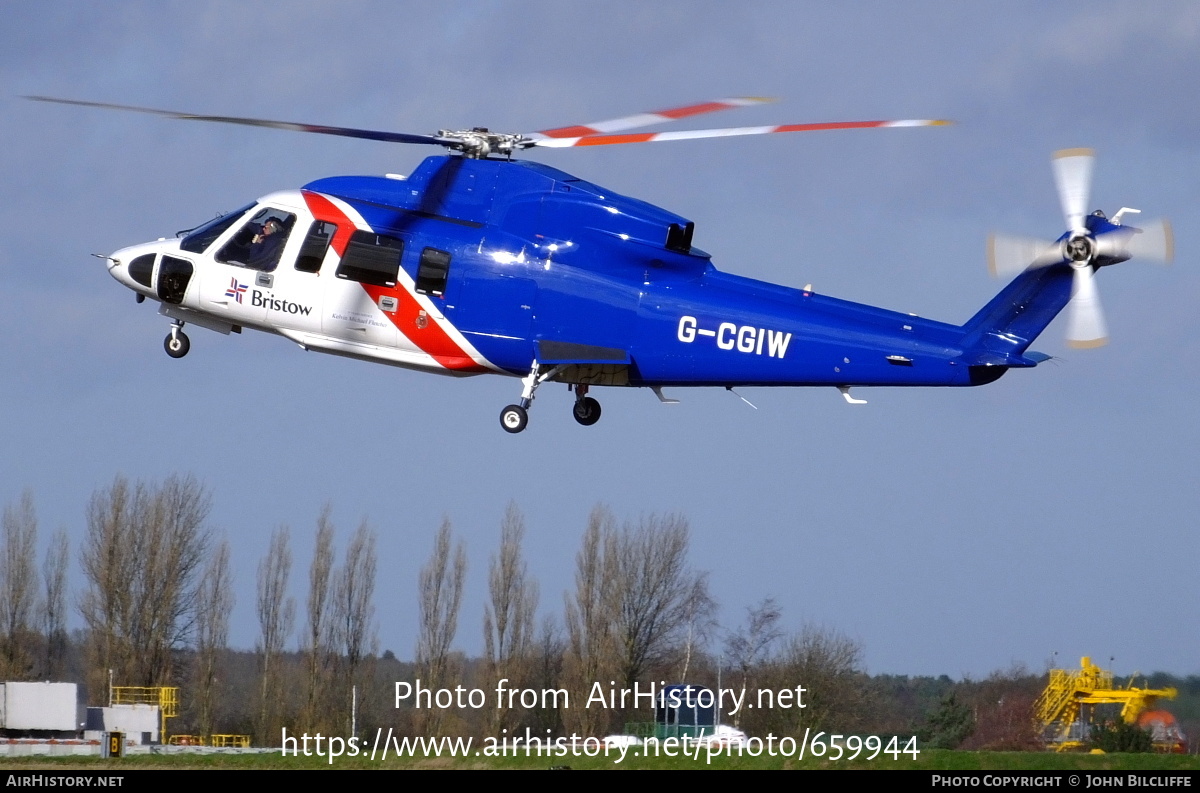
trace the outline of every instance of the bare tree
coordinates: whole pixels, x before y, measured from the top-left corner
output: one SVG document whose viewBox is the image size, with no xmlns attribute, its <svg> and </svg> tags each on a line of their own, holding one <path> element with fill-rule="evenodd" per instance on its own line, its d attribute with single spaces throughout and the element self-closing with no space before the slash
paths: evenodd
<svg viewBox="0 0 1200 793">
<path fill-rule="evenodd" d="M 68 641 L 65 625 L 67 612 L 66 579 L 69 560 L 69 541 L 65 530 L 59 529 L 53 536 L 47 550 L 43 566 L 44 594 L 42 612 L 42 620 L 46 637 L 45 676 L 50 679 L 55 679 L 63 673 Z"/>
<path fill-rule="evenodd" d="M 201 735 L 212 735 L 214 719 L 213 694 L 217 679 L 217 667 L 218 657 L 225 649 L 228 643 L 229 621 L 234 602 L 230 566 L 230 549 L 227 541 L 222 541 L 211 555 L 202 579 L 197 600 L 196 641 L 198 722 Z"/>
<path fill-rule="evenodd" d="M 576 558 L 576 592 L 566 599 L 566 619 L 569 642 L 564 665 L 564 678 L 573 698 L 587 697 L 592 684 L 612 679 L 627 689 L 655 669 L 665 670 L 672 659 L 682 655 L 684 670 L 689 668 L 692 652 L 710 628 L 713 607 L 705 575 L 691 570 L 687 563 L 689 531 L 686 519 L 679 515 L 651 516 L 617 530 L 611 512 L 599 505 L 590 514 L 581 549 Z M 572 723 L 566 726 L 582 734 L 594 734 L 607 725 L 601 720 L 621 715 L 583 708 L 564 714 Z"/>
<path fill-rule="evenodd" d="M 280 525 L 273 533 L 267 555 L 259 564 L 257 575 L 257 605 L 260 628 L 260 636 L 257 647 L 260 665 L 260 703 L 257 728 L 259 743 L 265 743 L 280 735 L 281 719 L 280 697 L 281 661 L 282 652 L 292 632 L 295 613 L 295 599 L 286 595 L 292 563 L 289 528 Z"/>
<path fill-rule="evenodd" d="M 422 569 L 419 577 L 420 631 L 416 655 L 416 662 L 424 688 L 435 689 L 444 686 L 452 671 L 450 667 L 450 647 L 457 631 L 457 621 L 466 572 L 466 549 L 461 542 L 452 550 L 452 527 L 448 517 L 444 519 L 436 535 L 433 553 L 428 562 Z M 420 716 L 424 721 L 423 730 L 430 734 L 440 734 L 444 715 L 439 708 L 420 711 Z"/>
<path fill-rule="evenodd" d="M 564 676 L 564 658 L 567 646 L 563 638 L 562 632 L 553 615 L 545 615 L 536 641 L 535 656 L 531 676 L 531 687 L 541 691 L 561 688 Z M 561 707 L 539 707 L 531 714 L 534 727 L 543 734 L 548 730 L 555 732 L 562 732 L 562 714 Z"/>
<path fill-rule="evenodd" d="M 779 735 L 797 735 L 808 726 L 814 733 L 819 730 L 855 731 L 874 710 L 874 694 L 862 669 L 862 646 L 834 629 L 808 624 L 797 634 L 785 641 L 777 656 L 761 666 L 760 687 L 778 691 L 802 683 L 805 690 L 802 696 L 803 708 L 782 708 L 747 711 L 748 729 L 758 732 L 772 731 Z"/>
<path fill-rule="evenodd" d="M 757 607 L 747 608 L 748 615 L 746 626 L 729 635 L 726 640 L 726 656 L 733 666 L 741 672 L 743 677 L 743 685 L 746 685 L 750 671 L 768 655 L 771 647 L 783 634 L 779 627 L 781 612 L 775 600 L 769 597 L 763 599 Z"/>
<path fill-rule="evenodd" d="M 687 561 L 690 538 L 687 520 L 683 516 L 671 514 L 661 517 L 652 515 L 640 521 L 636 527 L 628 525 L 616 536 L 614 566 L 617 609 L 615 627 L 620 677 L 627 688 L 653 668 L 662 666 L 685 638 L 688 629 L 708 598 L 705 575 L 690 570 Z"/>
<path fill-rule="evenodd" d="M 336 616 L 337 630 L 345 662 L 345 682 L 343 692 L 348 702 L 352 687 L 361 685 L 365 677 L 360 673 L 364 662 L 375 650 L 378 643 L 374 615 L 375 611 L 373 601 L 377 570 L 376 535 L 364 518 L 346 550 L 344 563 L 336 577 Z"/>
<path fill-rule="evenodd" d="M 694 577 L 690 591 L 685 596 L 686 624 L 683 651 L 683 662 L 679 677 L 680 682 L 688 682 L 694 656 L 704 650 L 709 644 L 719 625 L 716 617 L 718 605 L 709 593 L 707 574 L 699 574 Z"/>
<path fill-rule="evenodd" d="M 171 681 L 173 652 L 187 642 L 194 628 L 198 582 L 208 550 L 208 538 L 202 527 L 211 506 L 210 496 L 194 477 L 172 475 L 157 488 L 139 486 L 134 537 L 139 565 L 135 585 L 133 645 L 134 649 L 132 685 L 165 685 Z"/>
<path fill-rule="evenodd" d="M 131 652 L 130 646 L 136 562 L 133 544 L 135 495 L 129 481 L 118 475 L 109 488 L 93 492 L 87 511 L 87 532 L 81 552 L 81 566 L 89 584 L 78 605 L 89 630 L 91 663 L 89 669 L 88 686 L 92 692 L 102 691 L 107 684 L 109 670 L 122 681 L 127 678 Z"/>
<path fill-rule="evenodd" d="M 741 672 L 743 689 L 747 688 L 752 671 L 769 656 L 771 648 L 783 634 L 779 627 L 781 612 L 774 599 L 767 597 L 758 606 L 748 609 L 747 625 L 726 637 L 725 655 L 735 669 Z M 735 726 L 740 726 L 741 710 L 735 716 Z"/>
<path fill-rule="evenodd" d="M 33 619 L 36 612 L 39 591 L 36 570 L 37 521 L 32 490 L 25 489 L 17 505 L 6 505 L 3 515 L 3 549 L 0 558 L 0 626 L 3 651 L 0 657 L 5 678 L 10 680 L 27 678 L 32 672 L 32 658 L 28 650 Z"/>
<path fill-rule="evenodd" d="M 159 485 L 140 483 L 133 487 L 122 477 L 117 477 L 109 488 L 94 493 L 88 509 L 88 528 L 80 558 L 89 585 L 79 605 L 92 639 L 91 683 L 95 691 L 103 688 L 108 668 L 113 670 L 119 683 L 130 685 L 165 685 L 171 681 L 173 653 L 187 641 L 194 627 L 198 578 L 209 548 L 203 525 L 211 505 L 209 493 L 194 477 L 173 475 Z"/>
<path fill-rule="evenodd" d="M 306 702 L 303 721 L 306 729 L 317 730 L 331 727 L 327 702 L 336 659 L 332 648 L 335 628 L 331 613 L 334 555 L 333 548 L 335 529 L 331 519 L 331 506 L 327 503 L 318 517 L 315 543 L 309 576 L 308 611 L 308 623 L 304 646 L 306 674 L 305 686 Z"/>
<path fill-rule="evenodd" d="M 575 594 L 564 598 L 568 642 L 563 664 L 563 679 L 573 702 L 585 702 L 592 683 L 608 680 L 618 667 L 615 648 L 616 613 L 618 608 L 615 585 L 617 537 L 614 517 L 604 506 L 597 506 L 590 513 L 581 548 L 576 557 Z M 593 708 L 569 708 L 563 714 L 566 728 L 583 735 L 595 735 L 607 724 L 607 712 Z"/>
<path fill-rule="evenodd" d="M 525 529 L 524 518 L 516 504 L 510 501 L 502 524 L 499 554 L 491 558 L 489 568 L 489 601 L 485 606 L 484 631 L 488 681 L 492 689 L 501 680 L 507 679 L 509 688 L 524 688 L 533 637 L 533 621 L 537 603 L 537 584 L 530 579 L 522 552 L 522 546 Z M 510 726 L 506 703 L 497 702 L 497 707 L 489 710 L 492 732 L 498 732 L 498 728 Z"/>
</svg>

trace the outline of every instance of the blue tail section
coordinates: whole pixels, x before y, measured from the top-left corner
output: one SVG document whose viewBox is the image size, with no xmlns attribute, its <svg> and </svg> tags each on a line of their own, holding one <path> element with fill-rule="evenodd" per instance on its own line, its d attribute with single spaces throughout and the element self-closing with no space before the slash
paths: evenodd
<svg viewBox="0 0 1200 793">
<path fill-rule="evenodd" d="M 1029 269 L 1019 275 L 963 326 L 963 357 L 970 365 L 991 365 L 1024 367 L 1036 365 L 1038 358 L 1024 356 L 1028 347 L 1070 301 L 1073 275 L 1072 266 L 1062 263 L 1053 266 Z"/>
</svg>

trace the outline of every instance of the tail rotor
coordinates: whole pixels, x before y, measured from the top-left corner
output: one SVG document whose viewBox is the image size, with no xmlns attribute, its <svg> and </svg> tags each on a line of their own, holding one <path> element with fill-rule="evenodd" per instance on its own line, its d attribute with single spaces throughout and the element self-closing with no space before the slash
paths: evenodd
<svg viewBox="0 0 1200 793">
<path fill-rule="evenodd" d="M 1054 241 L 994 234 L 989 237 L 988 250 L 989 269 L 995 277 L 1010 276 L 1027 269 L 1069 265 L 1073 270 L 1071 296 L 1067 309 L 1067 341 L 1070 346 L 1080 348 L 1101 346 L 1107 342 L 1107 329 L 1095 281 L 1096 271 L 1101 267 L 1136 258 L 1167 262 L 1173 258 L 1173 238 L 1170 224 L 1165 220 L 1150 221 L 1139 228 L 1122 225 L 1123 215 L 1140 211 L 1124 207 L 1109 220 L 1101 211 L 1087 212 L 1095 157 L 1093 149 L 1076 149 L 1056 151 L 1052 160 L 1053 173 L 1067 231 Z"/>
</svg>

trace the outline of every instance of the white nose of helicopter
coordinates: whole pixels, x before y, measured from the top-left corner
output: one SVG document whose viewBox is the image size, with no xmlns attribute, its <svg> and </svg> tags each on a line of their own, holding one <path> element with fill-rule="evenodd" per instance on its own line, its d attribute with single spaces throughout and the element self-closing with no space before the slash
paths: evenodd
<svg viewBox="0 0 1200 793">
<path fill-rule="evenodd" d="M 153 274 L 156 251 L 149 246 L 141 245 L 121 249 L 107 256 L 94 254 L 103 259 L 110 275 L 121 284 L 139 293 L 147 295 L 152 294 Z"/>
</svg>

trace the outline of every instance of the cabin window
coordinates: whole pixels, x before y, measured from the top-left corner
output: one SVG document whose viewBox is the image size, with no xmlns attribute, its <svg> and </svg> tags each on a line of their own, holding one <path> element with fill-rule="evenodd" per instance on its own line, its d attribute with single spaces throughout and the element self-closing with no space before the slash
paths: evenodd
<svg viewBox="0 0 1200 793">
<path fill-rule="evenodd" d="M 378 286 L 395 287 L 404 243 L 401 239 L 359 230 L 353 233 L 336 271 L 338 277 Z"/>
<path fill-rule="evenodd" d="M 216 255 L 217 261 L 245 267 L 264 272 L 272 272 L 276 267 L 295 220 L 295 215 L 277 209 L 265 208 L 255 214 Z"/>
<path fill-rule="evenodd" d="M 421 294 L 443 295 L 446 287 L 450 262 L 450 253 L 431 248 L 425 248 L 421 255 L 415 286 L 416 291 Z"/>
<path fill-rule="evenodd" d="M 187 232 L 181 241 L 180 246 L 181 250 L 193 253 L 201 254 L 219 237 L 229 228 L 246 214 L 255 204 L 250 204 L 232 212 L 215 218 Z"/>
<path fill-rule="evenodd" d="M 337 231 L 337 226 L 331 222 L 317 220 L 313 222 L 304 240 L 299 254 L 295 264 L 295 269 L 302 272 L 315 273 L 319 271 L 333 237 Z"/>
</svg>

